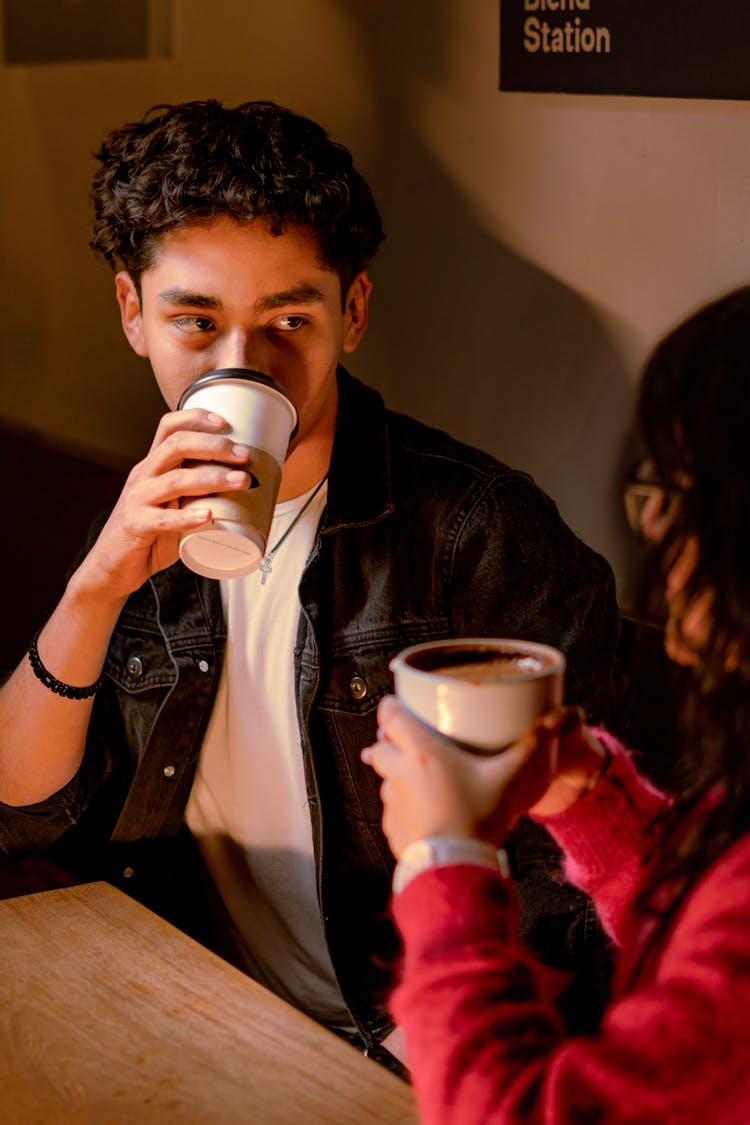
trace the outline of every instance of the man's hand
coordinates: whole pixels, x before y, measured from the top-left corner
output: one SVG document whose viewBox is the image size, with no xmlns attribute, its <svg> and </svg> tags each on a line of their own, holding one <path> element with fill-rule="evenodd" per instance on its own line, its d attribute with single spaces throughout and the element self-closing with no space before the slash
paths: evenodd
<svg viewBox="0 0 750 1125">
<path fill-rule="evenodd" d="M 113 598 L 125 598 L 154 574 L 177 561 L 180 534 L 199 527 L 211 520 L 210 499 L 203 508 L 181 510 L 178 499 L 243 489 L 248 481 L 249 448 L 235 443 L 220 431 L 228 429 L 226 420 L 216 414 L 195 408 L 166 414 L 161 420 L 147 456 L 131 471 L 116 505 L 90 553 L 79 568 L 78 581 Z"/>
</svg>

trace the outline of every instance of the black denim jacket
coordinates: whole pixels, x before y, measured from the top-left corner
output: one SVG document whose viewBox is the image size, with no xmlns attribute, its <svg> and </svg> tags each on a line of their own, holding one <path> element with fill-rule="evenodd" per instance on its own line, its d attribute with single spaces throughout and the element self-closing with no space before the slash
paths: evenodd
<svg viewBox="0 0 750 1125">
<path fill-rule="evenodd" d="M 388 1030 L 385 1000 L 397 946 L 387 909 L 393 861 L 380 828 L 379 778 L 359 761 L 360 750 L 375 738 L 377 702 L 393 686 L 387 662 L 407 644 L 454 636 L 504 636 L 544 641 L 562 648 L 568 655 L 567 699 L 585 706 L 590 719 L 622 731 L 629 697 L 616 663 L 618 617 L 611 571 L 562 521 L 552 501 L 527 476 L 412 419 L 386 411 L 379 395 L 339 370 L 340 402 L 326 509 L 300 584 L 301 616 L 295 654 L 297 704 L 317 866 L 319 899 L 333 962 L 345 998 L 367 1044 Z M 226 637 L 218 584 L 196 576 L 178 563 L 154 577 L 128 600 L 111 640 L 105 666 L 105 682 L 96 699 L 84 763 L 65 789 L 39 804 L 22 809 L 0 806 L 0 846 L 8 856 L 47 848 L 87 877 L 107 877 L 169 916 L 166 904 L 178 884 L 205 920 L 202 878 L 173 868 L 186 854 L 168 843 L 185 838 L 183 816 L 218 681 Z M 519 879 L 532 872 L 524 928 L 528 943 L 553 964 L 574 968 L 591 962 L 587 901 L 561 885 L 553 848 L 534 835 L 530 851 L 522 834 L 517 857 Z"/>
</svg>

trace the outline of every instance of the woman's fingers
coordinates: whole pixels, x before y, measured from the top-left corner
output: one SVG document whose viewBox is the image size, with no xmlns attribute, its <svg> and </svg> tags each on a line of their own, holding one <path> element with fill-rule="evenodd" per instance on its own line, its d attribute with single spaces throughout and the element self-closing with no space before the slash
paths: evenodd
<svg viewBox="0 0 750 1125">
<path fill-rule="evenodd" d="M 361 760 L 373 768 L 376 773 L 383 779 L 387 778 L 395 767 L 401 752 L 395 743 L 381 736 L 379 731 L 378 741 L 361 752 Z"/>
<path fill-rule="evenodd" d="M 395 850 L 424 830 L 434 834 L 475 835 L 499 842 L 510 824 L 536 800 L 548 784 L 557 736 L 554 730 L 538 724 L 530 728 L 515 744 L 499 754 L 488 756 L 467 752 L 416 719 L 394 697 L 386 697 L 380 704 L 378 715 L 380 724 L 378 742 L 362 751 L 362 758 L 383 780 L 381 792 L 385 808 L 384 830 Z"/>
<path fill-rule="evenodd" d="M 392 695 L 387 695 L 380 702 L 377 713 L 379 728 L 384 737 L 399 743 L 411 744 L 415 741 L 428 740 L 432 739 L 438 741 L 442 737 L 413 715 Z"/>
</svg>

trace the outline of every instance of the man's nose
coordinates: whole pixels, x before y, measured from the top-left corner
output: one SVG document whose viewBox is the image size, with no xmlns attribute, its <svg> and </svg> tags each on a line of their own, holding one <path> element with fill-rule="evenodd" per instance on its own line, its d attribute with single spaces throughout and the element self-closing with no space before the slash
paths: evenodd
<svg viewBox="0 0 750 1125">
<path fill-rule="evenodd" d="M 221 367 L 230 367 L 254 370 L 269 375 L 269 349 L 259 333 L 237 332 L 226 337 L 220 350 L 219 358 Z"/>
</svg>

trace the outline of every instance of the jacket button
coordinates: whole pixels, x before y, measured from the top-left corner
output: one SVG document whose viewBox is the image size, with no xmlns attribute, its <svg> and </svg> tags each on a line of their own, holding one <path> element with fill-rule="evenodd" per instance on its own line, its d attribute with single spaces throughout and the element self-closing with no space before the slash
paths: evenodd
<svg viewBox="0 0 750 1125">
<path fill-rule="evenodd" d="M 210 668 L 209 662 L 205 658 L 197 659 L 197 666 L 199 671 L 204 674 L 208 672 Z"/>
<path fill-rule="evenodd" d="M 170 779 L 174 777 L 176 771 L 174 765 L 166 765 L 163 769 L 162 773 L 165 778 Z"/>
<path fill-rule="evenodd" d="M 364 678 L 359 675 L 356 675 L 351 678 L 349 685 L 350 696 L 355 700 L 360 700 L 364 699 L 368 692 L 368 686 Z"/>
<path fill-rule="evenodd" d="M 127 665 L 127 673 L 130 678 L 135 679 L 139 678 L 142 674 L 143 670 L 143 663 L 141 657 L 136 655 L 129 658 Z"/>
</svg>

